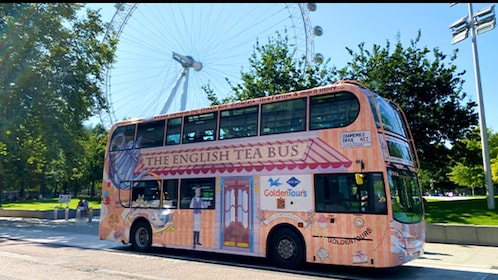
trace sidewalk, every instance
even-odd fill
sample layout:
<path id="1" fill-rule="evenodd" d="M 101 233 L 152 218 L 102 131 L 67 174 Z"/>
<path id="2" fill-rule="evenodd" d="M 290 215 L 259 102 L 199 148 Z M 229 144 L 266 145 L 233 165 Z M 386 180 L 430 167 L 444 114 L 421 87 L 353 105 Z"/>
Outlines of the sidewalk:
<path id="1" fill-rule="evenodd" d="M 18 239 L 31 240 L 36 242 L 60 244 L 68 246 L 95 249 L 106 249 L 124 246 L 121 243 L 99 240 L 98 233 L 99 220 L 97 216 L 90 223 L 88 220 L 64 219 L 53 220 L 32 218 L 0 217 L 0 238 Z M 432 268 L 439 268 L 448 270 L 480 272 L 483 273 L 496 274 L 498 280 L 498 247 L 488 246 L 465 245 L 434 243 L 426 243 L 425 250 L 425 254 L 420 258 L 404 265 L 408 266 Z"/>
<path id="2" fill-rule="evenodd" d="M 98 231 L 99 221 L 98 217 L 89 222 L 88 219 L 77 219 L 73 218 L 68 220 L 62 219 L 55 220 L 31 218 L 0 217 L 0 238 L 21 239 L 44 243 L 51 243 L 84 248 L 97 249 L 104 249 L 122 246 L 122 244 L 114 242 L 101 240 L 98 237 Z"/>
<path id="3" fill-rule="evenodd" d="M 454 270 L 480 272 L 494 274 L 498 274 L 498 247 L 469 245 L 435 243 L 426 243 L 424 256 L 405 265 L 412 266 L 432 268 L 441 268 Z"/>

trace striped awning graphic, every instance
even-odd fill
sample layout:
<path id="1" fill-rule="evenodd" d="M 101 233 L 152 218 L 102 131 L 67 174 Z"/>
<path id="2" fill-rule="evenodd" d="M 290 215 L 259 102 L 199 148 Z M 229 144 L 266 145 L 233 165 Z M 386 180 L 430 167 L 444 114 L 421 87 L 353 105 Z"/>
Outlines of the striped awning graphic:
<path id="1" fill-rule="evenodd" d="M 166 151 L 151 150 L 147 152 L 142 151 L 135 173 L 145 170 L 160 175 L 207 174 L 218 173 L 230 173 L 272 171 L 307 169 L 346 168 L 351 166 L 352 161 L 319 138 L 309 138 L 307 139 L 292 139 L 280 141 L 271 141 L 212 146 L 206 145 L 196 147 L 193 143 L 194 148 L 188 149 L 177 148 Z"/>

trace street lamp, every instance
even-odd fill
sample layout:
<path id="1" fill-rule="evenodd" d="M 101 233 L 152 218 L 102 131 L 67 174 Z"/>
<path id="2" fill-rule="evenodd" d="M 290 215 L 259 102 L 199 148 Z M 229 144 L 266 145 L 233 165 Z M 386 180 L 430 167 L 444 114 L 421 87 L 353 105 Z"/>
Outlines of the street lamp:
<path id="1" fill-rule="evenodd" d="M 472 3 L 468 3 L 468 16 L 463 17 L 450 25 L 453 37 L 452 44 L 455 44 L 466 39 L 468 36 L 468 31 L 471 31 L 472 46 L 474 62 L 476 85 L 477 90 L 480 125 L 481 138 L 483 159 L 485 179 L 485 183 L 487 192 L 487 201 L 488 209 L 495 209 L 494 190 L 491 174 L 487 132 L 486 124 L 485 120 L 484 107 L 481 87 L 477 48 L 476 43 L 476 35 L 492 30 L 496 24 L 496 20 L 494 12 L 494 4 L 477 12 L 474 15 L 472 8 Z M 451 3 L 450 6 L 452 6 L 456 3 Z M 469 17 L 470 21 L 466 21 Z"/>

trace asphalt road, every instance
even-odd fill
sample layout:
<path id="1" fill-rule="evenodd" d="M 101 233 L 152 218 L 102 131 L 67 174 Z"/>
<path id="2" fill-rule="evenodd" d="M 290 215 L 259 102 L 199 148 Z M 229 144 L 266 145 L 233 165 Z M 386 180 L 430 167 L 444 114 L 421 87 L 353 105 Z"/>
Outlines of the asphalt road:
<path id="1" fill-rule="evenodd" d="M 322 269 L 311 266 L 308 271 L 302 272 L 305 279 L 314 275 L 316 279 L 324 277 L 331 279 L 426 279 L 430 278 L 439 279 L 489 279 L 498 280 L 498 248 L 489 246 L 460 245 L 450 244 L 426 243 L 424 255 L 419 259 L 404 265 L 399 269 L 385 271 L 375 275 L 368 271 L 363 272 L 359 269 L 335 268 L 337 274 L 330 274 L 330 269 Z M 98 240 L 98 219 L 93 219 L 90 223 L 86 220 L 80 221 L 74 219 L 64 220 L 50 220 L 30 218 L 14 218 L 0 217 L 0 239 L 11 241 L 18 240 L 62 246 L 91 249 L 108 249 L 127 252 L 129 247 L 119 243 Z M 227 263 L 230 267 L 231 258 L 217 257 L 205 255 L 195 255 L 184 251 L 173 250 L 168 252 L 158 251 L 151 255 L 169 259 L 178 259 L 204 261 L 215 259 L 219 260 L 217 264 Z M 246 261 L 242 259 L 239 261 L 249 267 L 255 266 L 264 274 L 266 270 L 275 268 L 266 267 L 263 261 Z M 0 245 L 0 254 L 3 249 Z"/>

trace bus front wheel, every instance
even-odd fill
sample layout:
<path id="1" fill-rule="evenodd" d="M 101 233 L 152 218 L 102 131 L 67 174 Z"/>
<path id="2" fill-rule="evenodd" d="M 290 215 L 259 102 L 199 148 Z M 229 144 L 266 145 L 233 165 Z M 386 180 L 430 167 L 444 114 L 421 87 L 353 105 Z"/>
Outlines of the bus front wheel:
<path id="1" fill-rule="evenodd" d="M 296 269 L 304 263 L 305 255 L 303 242 L 299 235 L 295 231 L 288 229 L 281 229 L 272 236 L 270 253 L 272 261 L 278 266 L 283 268 L 290 269 Z"/>
<path id="2" fill-rule="evenodd" d="M 147 252 L 151 248 L 152 240 L 152 231 L 150 226 L 147 222 L 141 221 L 136 224 L 133 228 L 133 230 L 131 236 L 131 241 L 133 249 L 139 252 Z"/>

